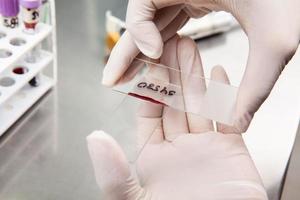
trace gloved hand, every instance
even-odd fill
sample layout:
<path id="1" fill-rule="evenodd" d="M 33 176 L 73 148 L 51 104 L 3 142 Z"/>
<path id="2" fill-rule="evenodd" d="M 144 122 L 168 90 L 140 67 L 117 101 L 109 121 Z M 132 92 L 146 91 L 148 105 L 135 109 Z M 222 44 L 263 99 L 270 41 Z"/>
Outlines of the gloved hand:
<path id="1" fill-rule="evenodd" d="M 161 56 L 164 42 L 176 33 L 179 28 L 187 21 L 188 17 L 200 17 L 212 11 L 218 11 L 223 10 L 232 13 L 237 19 L 248 36 L 249 42 L 249 53 L 246 71 L 240 86 L 236 110 L 234 128 L 234 132 L 242 132 L 246 131 L 252 119 L 254 114 L 268 96 L 282 71 L 285 66 L 292 57 L 297 49 L 300 37 L 300 14 L 299 9 L 300 5 L 300 1 L 296 0 L 217 0 L 130 0 L 128 6 L 126 24 L 128 30 L 120 40 L 113 50 L 104 72 L 103 81 L 103 85 L 113 85 L 123 74 L 130 65 L 134 57 L 138 55 L 140 49 L 144 55 L 153 58 L 157 58 Z"/>
<path id="2" fill-rule="evenodd" d="M 185 199 L 192 200 L 204 199 L 209 200 L 233 200 L 263 200 L 267 198 L 259 176 L 240 134 L 221 134 L 225 127 L 221 124 L 216 125 L 218 132 L 214 132 L 212 121 L 190 114 L 147 102 L 143 102 L 138 113 L 138 141 L 141 145 L 148 141 L 137 160 L 135 164 L 137 179 L 131 174 L 129 165 L 120 147 L 112 137 L 101 131 L 96 131 L 87 137 L 88 147 L 95 171 L 97 182 L 107 200 L 135 200 L 139 199 L 148 200 L 181 200 Z M 160 62 L 184 71 L 188 70 L 195 75 L 203 76 L 203 71 L 199 54 L 197 47 L 191 39 L 175 37 L 166 43 Z M 228 78 L 222 67 L 215 67 L 212 71 L 212 79 L 228 83 Z M 199 85 L 199 88 L 187 88 L 183 85 L 183 91 L 192 89 L 200 93 L 205 90 L 205 85 Z M 149 130 L 154 130 L 149 140 Z M 189 105 L 189 100 L 185 98 L 187 106 Z M 176 79 L 181 77 L 171 77 Z"/>

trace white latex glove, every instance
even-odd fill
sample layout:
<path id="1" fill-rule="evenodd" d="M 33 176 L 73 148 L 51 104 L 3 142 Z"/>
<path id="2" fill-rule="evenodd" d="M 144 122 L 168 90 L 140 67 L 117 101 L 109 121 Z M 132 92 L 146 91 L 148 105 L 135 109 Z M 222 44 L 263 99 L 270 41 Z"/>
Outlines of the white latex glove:
<path id="1" fill-rule="evenodd" d="M 200 17 L 211 11 L 218 11 L 223 10 L 232 13 L 240 23 L 249 38 L 249 53 L 247 67 L 240 87 L 236 110 L 234 127 L 235 132 L 242 132 L 246 131 L 254 115 L 271 91 L 275 83 L 285 66 L 294 54 L 298 46 L 300 35 L 300 1 L 298 0 L 182 0 L 129 0 L 126 22 L 127 29 L 130 33 L 126 32 L 113 50 L 104 72 L 103 80 L 103 84 L 110 86 L 114 84 L 123 74 L 130 65 L 134 57 L 138 55 L 140 49 L 147 57 L 156 58 L 160 57 L 163 47 L 163 42 L 175 34 L 180 27 L 187 21 L 188 17 Z"/>
<path id="2" fill-rule="evenodd" d="M 125 156 L 120 147 L 112 137 L 101 131 L 96 131 L 87 137 L 88 147 L 95 171 L 97 182 L 107 200 L 135 200 L 139 199 L 148 200 L 201 200 L 267 200 L 266 194 L 257 171 L 240 134 L 221 134 L 225 126 L 217 123 L 217 132 L 214 132 L 212 121 L 196 116 L 144 101 L 141 106 L 138 115 L 138 133 L 139 144 L 144 144 L 149 136 L 149 130 L 154 130 L 153 134 L 141 153 L 135 164 L 137 179 L 131 174 L 130 167 Z M 159 62 L 184 71 L 187 70 L 196 75 L 203 76 L 203 71 L 199 54 L 197 47 L 191 39 L 174 37 L 164 46 L 164 54 Z M 212 79 L 228 83 L 228 78 L 222 67 L 215 67 L 212 72 Z M 183 92 L 190 89 L 200 93 L 205 89 L 205 85 L 199 85 L 199 88 L 187 88 L 183 86 Z M 171 77 L 171 80 L 175 80 L 181 77 Z M 190 102 L 185 98 L 187 107 Z"/>

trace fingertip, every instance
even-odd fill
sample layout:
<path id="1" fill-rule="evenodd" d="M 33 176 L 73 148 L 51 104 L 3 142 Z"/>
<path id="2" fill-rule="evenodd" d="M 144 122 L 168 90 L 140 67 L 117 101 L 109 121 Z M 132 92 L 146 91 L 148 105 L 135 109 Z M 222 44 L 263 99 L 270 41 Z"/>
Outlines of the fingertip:
<path id="1" fill-rule="evenodd" d="M 110 56 L 106 65 L 103 71 L 102 84 L 106 86 L 110 87 L 114 86 L 127 70 L 130 65 L 132 61 L 139 53 L 139 51 L 134 41 L 128 31 L 125 31 L 122 36 L 112 50 Z"/>
<path id="2" fill-rule="evenodd" d="M 229 79 L 225 70 L 221 65 L 216 65 L 216 67 L 215 65 L 211 71 L 211 79 L 217 81 L 219 81 L 223 83 L 229 84 Z"/>
<path id="3" fill-rule="evenodd" d="M 141 52 L 148 57 L 152 58 L 153 59 L 159 59 L 163 52 L 163 41 L 160 33 L 156 26 L 153 22 L 149 21 L 141 23 L 135 21 L 133 22 L 127 22 L 126 26 L 136 45 Z"/>
<path id="4" fill-rule="evenodd" d="M 93 132 L 89 135 L 86 137 L 88 149 L 90 154 L 90 156 L 94 164 L 94 166 L 104 166 L 102 162 L 107 162 L 118 163 L 122 166 L 122 163 L 127 163 L 127 161 L 126 157 L 123 152 L 122 149 L 113 137 L 105 132 L 101 130 L 99 130 Z"/>
<path id="5" fill-rule="evenodd" d="M 86 137 L 87 141 L 98 140 L 104 138 L 112 137 L 108 135 L 108 134 L 101 130 L 96 130 L 94 131 Z"/>
<path id="6" fill-rule="evenodd" d="M 88 147 L 91 153 L 93 152 L 99 154 L 104 154 L 110 151 L 110 152 L 114 151 L 119 153 L 123 151 L 122 150 L 118 143 L 116 141 L 112 136 L 101 130 L 98 130 L 93 132 L 88 136 L 86 138 L 88 145 Z"/>
<path id="7" fill-rule="evenodd" d="M 137 45 L 142 53 L 148 57 L 152 58 L 153 59 L 159 59 L 161 56 L 163 52 L 163 45 L 162 41 L 158 41 L 156 42 L 151 43 L 153 44 L 148 43 L 150 44 L 138 44 L 137 42 Z"/>
<path id="8" fill-rule="evenodd" d="M 217 73 L 218 73 L 222 72 L 222 74 L 224 70 L 225 71 L 223 67 L 221 65 L 217 65 L 213 67 L 212 72 Z"/>
<path id="9" fill-rule="evenodd" d="M 197 48 L 196 45 L 196 44 L 190 37 L 184 36 L 182 37 L 178 40 L 178 48 L 182 49 L 189 48 Z"/>
<path id="10" fill-rule="evenodd" d="M 113 87 L 115 84 L 115 80 L 109 77 L 109 75 L 105 75 L 103 72 L 102 83 L 101 81 L 102 85 L 109 87 Z"/>
<path id="11" fill-rule="evenodd" d="M 123 61 L 119 63 L 117 62 L 116 57 L 116 56 L 111 54 L 111 55 L 108 60 L 108 61 L 103 70 L 101 83 L 105 86 L 110 87 L 114 86 L 118 79 L 120 75 L 119 74 L 124 70 L 121 68 L 115 66 L 119 66 L 124 63 Z"/>
<path id="12" fill-rule="evenodd" d="M 217 77 L 221 75 L 223 76 L 223 74 L 227 74 L 226 73 L 224 69 L 221 65 L 217 65 L 213 67 L 211 71 L 211 77 Z"/>
<path id="13" fill-rule="evenodd" d="M 112 199 L 121 199 L 119 198 L 123 193 L 122 188 L 126 186 L 124 184 L 130 175 L 130 169 L 125 155 L 122 150 L 114 139 L 108 134 L 101 130 L 99 131 L 95 131 L 86 137 L 88 145 L 88 149 L 94 170 L 96 181 L 99 186 L 102 190 L 105 196 L 117 196 Z"/>

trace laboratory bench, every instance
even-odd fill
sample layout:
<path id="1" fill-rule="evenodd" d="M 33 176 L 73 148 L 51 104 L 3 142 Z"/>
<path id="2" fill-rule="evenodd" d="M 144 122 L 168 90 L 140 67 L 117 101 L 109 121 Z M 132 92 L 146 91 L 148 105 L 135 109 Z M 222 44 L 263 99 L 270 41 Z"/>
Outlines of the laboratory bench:
<path id="1" fill-rule="evenodd" d="M 124 18 L 126 10 L 127 1 L 114 0 L 110 1 L 88 0 L 90 1 L 73 0 L 72 2 L 65 0 L 58 0 L 56 4 L 57 15 L 58 57 L 58 81 L 56 87 L 52 89 L 41 99 L 12 127 L 0 139 L 0 200 L 101 200 L 101 192 L 97 186 L 86 143 L 86 136 L 103 125 L 111 107 L 111 90 L 101 85 L 101 75 L 103 67 L 105 28 L 105 11 L 110 8 L 117 17 Z M 300 51 L 296 55 L 280 78 L 269 98 L 262 106 L 244 137 L 250 152 L 267 188 L 270 200 L 277 200 L 286 168 L 294 142 L 299 121 L 300 105 L 300 87 Z M 239 27 L 230 32 L 198 41 L 206 76 L 209 77 L 210 68 L 221 63 L 228 73 L 232 85 L 239 85 L 246 65 L 248 49 L 247 37 Z"/>

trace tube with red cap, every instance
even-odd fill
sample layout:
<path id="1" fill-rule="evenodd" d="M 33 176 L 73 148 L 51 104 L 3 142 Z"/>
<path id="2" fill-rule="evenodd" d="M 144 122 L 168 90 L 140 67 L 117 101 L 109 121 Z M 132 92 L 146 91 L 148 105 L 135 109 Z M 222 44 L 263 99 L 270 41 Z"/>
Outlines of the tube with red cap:
<path id="1" fill-rule="evenodd" d="M 40 12 L 39 9 L 42 3 L 41 0 L 20 0 L 21 9 L 22 13 L 23 20 L 26 30 L 30 30 L 34 31 L 39 21 L 40 16 Z"/>
<path id="2" fill-rule="evenodd" d="M 19 5 L 19 0 L 0 0 L 0 13 L 2 17 L 1 24 L 2 22 L 3 26 L 11 28 L 15 28 L 18 26 L 19 22 L 18 23 Z"/>

